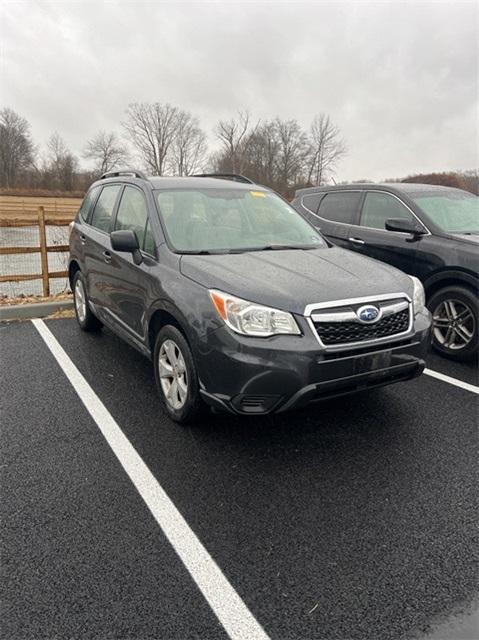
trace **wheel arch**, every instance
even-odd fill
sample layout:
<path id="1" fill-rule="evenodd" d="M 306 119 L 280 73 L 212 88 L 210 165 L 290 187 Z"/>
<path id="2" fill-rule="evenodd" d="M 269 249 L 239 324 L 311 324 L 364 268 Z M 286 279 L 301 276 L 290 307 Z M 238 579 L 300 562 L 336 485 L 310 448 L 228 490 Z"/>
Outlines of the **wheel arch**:
<path id="1" fill-rule="evenodd" d="M 148 346 L 153 357 L 156 338 L 160 329 L 169 324 L 176 327 L 182 333 L 191 349 L 193 345 L 190 333 L 187 329 L 188 324 L 184 316 L 179 309 L 172 304 L 165 301 L 152 309 L 148 321 L 147 330 Z"/>
<path id="2" fill-rule="evenodd" d="M 69 264 L 68 271 L 68 277 L 71 291 L 73 288 L 73 281 L 76 273 L 81 270 L 80 266 L 77 260 L 76 259 L 72 259 Z"/>
<path id="3" fill-rule="evenodd" d="M 440 290 L 449 286 L 462 286 L 468 288 L 476 295 L 478 294 L 479 282 L 478 277 L 468 272 L 457 269 L 446 269 L 431 276 L 424 282 L 424 286 L 427 300 L 429 301 L 433 295 L 437 293 Z"/>

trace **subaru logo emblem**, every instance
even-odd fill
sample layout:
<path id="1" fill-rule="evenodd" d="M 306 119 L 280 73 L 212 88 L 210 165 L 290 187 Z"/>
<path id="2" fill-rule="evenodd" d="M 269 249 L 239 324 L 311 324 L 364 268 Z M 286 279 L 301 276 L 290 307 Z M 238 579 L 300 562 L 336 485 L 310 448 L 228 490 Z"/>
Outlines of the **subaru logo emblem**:
<path id="1" fill-rule="evenodd" d="M 360 308 L 355 312 L 360 322 L 365 324 L 369 324 L 377 322 L 380 318 L 381 313 L 379 309 L 375 306 L 371 305 L 365 305 Z"/>

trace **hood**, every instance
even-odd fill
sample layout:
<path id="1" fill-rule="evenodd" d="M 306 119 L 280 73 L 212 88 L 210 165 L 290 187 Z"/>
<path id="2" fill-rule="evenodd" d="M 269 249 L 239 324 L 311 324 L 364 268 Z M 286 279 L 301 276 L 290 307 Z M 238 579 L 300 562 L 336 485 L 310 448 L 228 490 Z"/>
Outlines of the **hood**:
<path id="1" fill-rule="evenodd" d="M 337 247 L 308 250 L 287 250 L 251 252 L 240 254 L 204 255 L 182 255 L 180 268 L 183 275 L 210 289 L 217 289 L 250 301 L 302 314 L 307 304 L 367 296 L 404 292 L 412 296 L 413 286 L 409 277 L 391 266 Z"/>
<path id="2" fill-rule="evenodd" d="M 447 235 L 457 241 L 463 242 L 467 244 L 478 245 L 479 243 L 479 234 L 463 234 L 456 233 L 452 234 Z"/>

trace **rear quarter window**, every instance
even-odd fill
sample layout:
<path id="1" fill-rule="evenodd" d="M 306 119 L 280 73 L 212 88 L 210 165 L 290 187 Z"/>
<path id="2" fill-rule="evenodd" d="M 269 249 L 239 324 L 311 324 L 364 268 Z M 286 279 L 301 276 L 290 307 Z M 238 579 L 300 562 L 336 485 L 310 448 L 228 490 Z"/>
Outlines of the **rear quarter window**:
<path id="1" fill-rule="evenodd" d="M 91 188 L 85 196 L 81 205 L 78 213 L 81 219 L 86 222 L 89 218 L 92 208 L 100 191 L 101 187 L 100 186 L 96 186 Z"/>
<path id="2" fill-rule="evenodd" d="M 327 220 L 347 224 L 352 224 L 355 220 L 355 216 L 361 196 L 361 192 L 352 191 L 346 192 L 338 192 L 328 193 L 322 200 L 319 208 L 318 215 Z"/>
<path id="3" fill-rule="evenodd" d="M 324 196 L 324 193 L 316 193 L 314 194 L 310 194 L 303 196 L 302 201 L 303 206 L 308 210 L 313 213 L 317 213 L 318 208 L 321 200 Z"/>

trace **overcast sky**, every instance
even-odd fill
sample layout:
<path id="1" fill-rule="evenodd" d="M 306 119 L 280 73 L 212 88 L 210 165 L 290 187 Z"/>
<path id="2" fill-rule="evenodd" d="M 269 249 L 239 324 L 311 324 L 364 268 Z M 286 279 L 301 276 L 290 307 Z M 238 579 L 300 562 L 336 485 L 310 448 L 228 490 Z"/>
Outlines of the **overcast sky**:
<path id="1" fill-rule="evenodd" d="M 217 118 L 233 116 L 236 110 L 248 108 L 256 118 L 295 118 L 306 128 L 316 113 L 327 112 L 341 131 L 350 152 L 338 167 L 337 180 L 398 178 L 412 173 L 478 167 L 478 80 L 479 2 L 166 2 L 43 2 L 3 0 L 0 19 L 1 75 L 1 105 L 13 108 L 31 123 L 34 140 L 43 146 L 52 131 L 57 130 L 75 153 L 80 154 L 86 140 L 100 129 L 120 131 L 125 108 L 131 101 L 166 101 L 195 113 L 210 136 Z"/>

